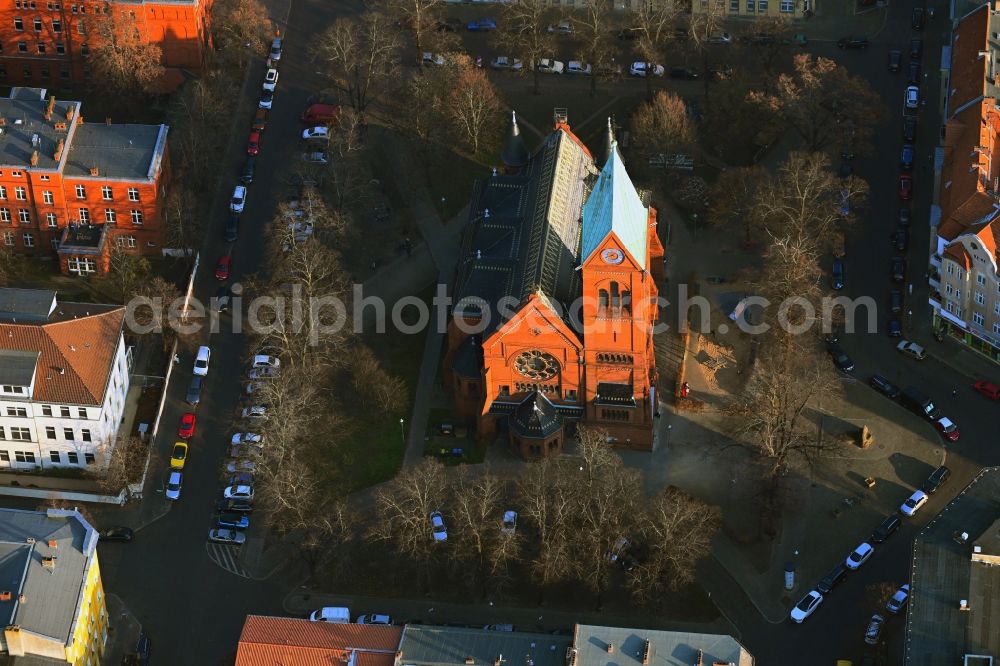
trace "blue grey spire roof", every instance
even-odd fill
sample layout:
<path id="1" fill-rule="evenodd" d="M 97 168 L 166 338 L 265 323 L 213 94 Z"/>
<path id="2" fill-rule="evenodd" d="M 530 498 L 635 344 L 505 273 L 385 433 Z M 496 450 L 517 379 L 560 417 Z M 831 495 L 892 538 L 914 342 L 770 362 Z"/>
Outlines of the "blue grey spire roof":
<path id="1" fill-rule="evenodd" d="M 640 266 L 645 264 L 648 232 L 647 225 L 648 213 L 626 171 L 616 142 L 583 209 L 583 220 L 581 262 L 585 262 L 599 245 L 606 239 L 609 233 L 614 232 L 624 248 Z"/>

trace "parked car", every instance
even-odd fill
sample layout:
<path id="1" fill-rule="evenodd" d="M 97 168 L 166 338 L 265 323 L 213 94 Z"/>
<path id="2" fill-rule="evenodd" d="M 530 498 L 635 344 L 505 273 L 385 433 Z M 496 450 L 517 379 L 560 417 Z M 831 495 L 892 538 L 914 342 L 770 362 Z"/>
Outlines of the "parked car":
<path id="1" fill-rule="evenodd" d="M 592 75 L 592 66 L 579 61 L 569 61 L 566 66 L 566 73 L 580 75 Z"/>
<path id="2" fill-rule="evenodd" d="M 214 274 L 216 280 L 228 280 L 231 271 L 232 261 L 232 256 L 227 254 L 220 257 L 217 262 Z"/>
<path id="3" fill-rule="evenodd" d="M 908 599 L 909 589 L 910 589 L 908 584 L 904 584 L 889 600 L 886 605 L 886 610 L 893 614 L 898 614 L 905 605 Z"/>
<path id="4" fill-rule="evenodd" d="M 491 31 L 496 29 L 497 27 L 496 21 L 491 18 L 481 18 L 477 19 L 474 19 L 466 25 L 468 31 Z"/>
<path id="5" fill-rule="evenodd" d="M 422 64 L 434 66 L 445 66 L 445 60 L 442 55 L 429 52 L 424 52 L 422 55 Z"/>
<path id="6" fill-rule="evenodd" d="M 837 368 L 841 371 L 847 373 L 852 372 L 855 366 L 853 361 L 837 343 L 831 342 L 827 344 L 827 350 Z"/>
<path id="7" fill-rule="evenodd" d="M 508 535 L 515 535 L 518 514 L 516 511 L 510 510 L 506 510 L 503 515 L 501 527 L 501 533 Z"/>
<path id="8" fill-rule="evenodd" d="M 218 500 L 215 506 L 215 511 L 219 513 L 231 512 L 244 513 L 248 514 L 253 512 L 253 506 L 251 502 L 245 500 L 227 499 Z"/>
<path id="9" fill-rule="evenodd" d="M 266 128 L 269 114 L 269 109 L 257 108 L 255 112 L 254 118 L 252 122 L 251 128 L 253 131 L 264 132 Z"/>
<path id="10" fill-rule="evenodd" d="M 325 126 L 313 126 L 302 131 L 302 139 L 305 141 L 327 141 L 329 138 L 329 128 Z"/>
<path id="11" fill-rule="evenodd" d="M 710 44 L 730 44 L 732 41 L 732 36 L 727 32 L 721 32 L 712 35 L 708 37 L 707 42 Z"/>
<path id="12" fill-rule="evenodd" d="M 847 557 L 845 564 L 849 570 L 857 570 L 871 557 L 874 552 L 874 548 L 867 542 L 863 542 Z"/>
<path id="13" fill-rule="evenodd" d="M 134 533 L 132 529 L 122 526 L 117 526 L 104 529 L 99 531 L 100 541 L 109 542 L 117 542 L 126 543 L 131 542 L 134 538 Z"/>
<path id="14" fill-rule="evenodd" d="M 247 376 L 250 380 L 265 379 L 269 379 L 277 376 L 279 369 L 271 367 L 261 367 L 257 368 L 252 368 L 248 371 Z"/>
<path id="15" fill-rule="evenodd" d="M 910 61 L 908 65 L 908 70 L 907 83 L 911 85 L 919 85 L 921 82 L 921 63 L 917 61 Z"/>
<path id="16" fill-rule="evenodd" d="M 258 104 L 258 108 L 271 109 L 273 105 L 273 98 L 274 94 L 273 91 L 263 90 L 260 96 Z"/>
<path id="17" fill-rule="evenodd" d="M 1000 387 L 999 387 L 991 382 L 983 380 L 978 380 L 973 385 L 974 390 L 986 397 L 993 400 L 1000 400 Z"/>
<path id="18" fill-rule="evenodd" d="M 340 623 L 350 623 L 350 610 L 345 607 L 323 607 L 312 612 L 309 616 L 309 620 L 315 622 Z"/>
<path id="19" fill-rule="evenodd" d="M 941 434 L 945 438 L 950 441 L 958 441 L 960 437 L 960 431 L 957 425 L 947 417 L 940 417 L 935 423 L 935 427 Z"/>
<path id="20" fill-rule="evenodd" d="M 328 164 L 328 154 L 324 151 L 315 151 L 313 152 L 307 152 L 302 154 L 301 159 L 308 163 L 325 165 Z"/>
<path id="21" fill-rule="evenodd" d="M 432 533 L 435 541 L 442 542 L 447 540 L 447 529 L 440 511 L 434 511 L 430 513 L 430 520 L 432 527 Z"/>
<path id="22" fill-rule="evenodd" d="M 917 122 L 916 116 L 904 116 L 902 127 L 903 127 L 903 138 L 910 143 L 916 140 Z"/>
<path id="23" fill-rule="evenodd" d="M 698 73 L 688 68 L 671 68 L 670 73 L 670 78 L 680 80 L 698 80 L 700 77 Z"/>
<path id="24" fill-rule="evenodd" d="M 182 415 L 179 423 L 178 432 L 178 436 L 182 439 L 190 439 L 194 434 L 196 426 L 196 414 L 188 412 Z"/>
<path id="25" fill-rule="evenodd" d="M 899 352 L 918 360 L 924 360 L 926 357 L 925 349 L 920 345 L 908 340 L 901 340 L 896 347 Z"/>
<path id="26" fill-rule="evenodd" d="M 951 472 L 949 468 L 945 466 L 940 466 L 933 471 L 921 486 L 921 490 L 928 495 L 932 495 L 950 478 Z"/>
<path id="27" fill-rule="evenodd" d="M 357 624 L 381 625 L 392 625 L 393 623 L 391 616 L 384 614 L 366 614 L 358 617 L 356 621 Z"/>
<path id="28" fill-rule="evenodd" d="M 251 364 L 251 368 L 278 368 L 281 364 L 280 359 L 276 356 L 270 355 L 258 354 L 253 357 Z"/>
<path id="29" fill-rule="evenodd" d="M 630 76 L 646 77 L 648 72 L 651 71 L 653 76 L 658 77 L 662 77 L 665 71 L 663 65 L 651 64 L 640 61 L 636 61 L 631 64 L 629 71 Z"/>
<path id="30" fill-rule="evenodd" d="M 901 150 L 900 161 L 900 168 L 905 171 L 912 171 L 914 163 L 914 148 L 913 144 L 904 144 Z"/>
<path id="31" fill-rule="evenodd" d="M 270 47 L 269 56 L 270 59 L 275 62 L 280 61 L 282 53 L 282 38 L 275 38 L 272 42 Z"/>
<path id="32" fill-rule="evenodd" d="M 266 405 L 252 405 L 241 409 L 241 418 L 252 420 L 266 420 L 268 417 L 268 410 Z"/>
<path id="33" fill-rule="evenodd" d="M 891 273 L 891 277 L 894 282 L 901 283 L 905 281 L 906 275 L 906 260 L 902 257 L 893 257 L 890 263 Z"/>
<path id="34" fill-rule="evenodd" d="M 866 630 L 865 637 L 865 643 L 871 645 L 877 645 L 883 627 L 886 619 L 880 614 L 874 614 L 871 619 Z"/>
<path id="35" fill-rule="evenodd" d="M 566 19 L 555 24 L 551 24 L 546 27 L 546 32 L 564 35 L 568 35 L 573 33 L 573 27 L 571 22 Z"/>
<path id="36" fill-rule="evenodd" d="M 256 155 L 248 155 L 240 175 L 240 182 L 245 185 L 252 184 L 255 175 Z"/>
<path id="37" fill-rule="evenodd" d="M 228 456 L 235 459 L 238 458 L 254 457 L 262 455 L 263 451 L 263 447 L 259 445 L 232 445 L 228 452 Z"/>
<path id="38" fill-rule="evenodd" d="M 880 374 L 873 374 L 869 380 L 869 384 L 878 391 L 883 394 L 892 399 L 898 398 L 901 390 Z"/>
<path id="39" fill-rule="evenodd" d="M 232 445 L 248 444 L 263 444 L 263 436 L 257 433 L 245 432 L 238 432 L 232 435 L 231 442 Z"/>
<path id="40" fill-rule="evenodd" d="M 904 98 L 904 106 L 908 109 L 918 109 L 920 105 L 920 101 L 919 88 L 915 85 L 910 85 L 905 89 Z"/>
<path id="41" fill-rule="evenodd" d="M 535 67 L 539 72 L 551 74 L 562 74 L 564 70 L 564 65 L 561 61 L 549 59 L 540 59 Z"/>
<path id="42" fill-rule="evenodd" d="M 231 459 L 226 461 L 225 469 L 226 473 L 231 474 L 246 473 L 252 473 L 256 471 L 256 462 L 248 459 Z"/>
<path id="43" fill-rule="evenodd" d="M 902 291 L 894 288 L 890 293 L 890 311 L 895 314 L 901 313 L 902 308 Z"/>
<path id="44" fill-rule="evenodd" d="M 888 69 L 892 72 L 897 72 L 901 69 L 902 53 L 898 50 L 890 50 L 888 57 Z"/>
<path id="45" fill-rule="evenodd" d="M 167 481 L 165 491 L 165 498 L 172 500 L 177 500 L 180 498 L 183 480 L 183 476 L 181 472 L 175 470 L 170 472 Z"/>
<path id="46" fill-rule="evenodd" d="M 246 152 L 248 156 L 257 156 L 260 152 L 262 137 L 262 133 L 252 129 L 248 137 Z"/>
<path id="47" fill-rule="evenodd" d="M 905 228 L 899 228 L 891 235 L 891 243 L 895 250 L 901 252 L 905 252 L 908 247 L 908 230 Z"/>
<path id="48" fill-rule="evenodd" d="M 252 486 L 244 485 L 232 485 L 226 487 L 223 492 L 223 499 L 234 499 L 253 500 L 254 492 Z"/>
<path id="49" fill-rule="evenodd" d="M 240 215 L 234 212 L 227 218 L 224 230 L 224 240 L 227 242 L 235 242 L 238 238 L 238 234 Z"/>
<path id="50" fill-rule="evenodd" d="M 249 526 L 249 518 L 245 513 L 237 512 L 222 512 L 217 517 L 217 526 L 223 528 L 228 528 L 236 530 L 246 530 Z"/>
<path id="51" fill-rule="evenodd" d="M 841 38 L 836 42 L 839 49 L 867 49 L 869 43 L 866 37 L 860 37 L 850 36 Z"/>
<path id="52" fill-rule="evenodd" d="M 233 529 L 221 528 L 209 529 L 209 541 L 234 545 L 241 545 L 245 543 L 246 539 L 246 535 Z"/>
<path id="53" fill-rule="evenodd" d="M 173 447 L 169 465 L 171 469 L 182 469 L 184 468 L 188 453 L 188 444 L 184 442 L 176 442 Z"/>
<path id="54" fill-rule="evenodd" d="M 923 7 L 913 7 L 911 13 L 911 25 L 912 29 L 919 31 L 924 28 L 925 18 L 926 15 Z"/>
<path id="55" fill-rule="evenodd" d="M 895 515 L 890 515 L 885 518 L 873 532 L 871 536 L 871 541 L 875 543 L 882 543 L 898 529 L 901 523 L 899 517 Z"/>
<path id="56" fill-rule="evenodd" d="M 197 353 L 193 368 L 193 374 L 197 376 L 206 376 L 208 372 L 211 351 L 208 346 L 200 346 Z"/>
<path id="57" fill-rule="evenodd" d="M 845 564 L 842 562 L 832 569 L 819 583 L 816 588 L 820 593 L 825 595 L 830 593 L 842 580 L 848 570 Z"/>
<path id="58" fill-rule="evenodd" d="M 790 619 L 797 623 L 801 623 L 817 610 L 823 599 L 823 595 L 813 589 L 805 595 L 793 608 L 790 613 Z"/>
<path id="59" fill-rule="evenodd" d="M 230 207 L 231 212 L 242 213 L 245 207 L 245 203 L 247 191 L 245 186 L 240 185 L 235 187 L 231 198 Z"/>
<path id="60" fill-rule="evenodd" d="M 522 68 L 522 64 L 520 60 L 515 58 L 511 58 L 507 56 L 498 56 L 491 61 L 490 65 L 492 69 L 504 71 L 520 71 Z"/>
<path id="61" fill-rule="evenodd" d="M 908 201 L 912 199 L 913 193 L 913 179 L 911 175 L 907 174 L 900 174 L 898 180 L 898 195 L 901 200 Z"/>
<path id="62" fill-rule="evenodd" d="M 917 490 L 900 506 L 900 511 L 903 515 L 911 517 L 928 501 L 928 497 L 922 490 Z"/>
<path id="63" fill-rule="evenodd" d="M 195 376 L 190 381 L 185 400 L 189 404 L 196 407 L 200 402 L 200 397 L 202 389 L 203 377 Z"/>
<path id="64" fill-rule="evenodd" d="M 901 337 L 902 333 L 902 328 L 901 321 L 898 316 L 891 316 L 887 322 L 887 328 L 886 332 L 889 337 Z"/>
<path id="65" fill-rule="evenodd" d="M 918 38 L 910 39 L 910 60 L 920 60 L 920 58 L 924 52 L 924 40 Z"/>
<path id="66" fill-rule="evenodd" d="M 844 261 L 840 258 L 835 258 L 832 264 L 831 275 L 831 288 L 835 290 L 839 290 L 844 288 Z"/>

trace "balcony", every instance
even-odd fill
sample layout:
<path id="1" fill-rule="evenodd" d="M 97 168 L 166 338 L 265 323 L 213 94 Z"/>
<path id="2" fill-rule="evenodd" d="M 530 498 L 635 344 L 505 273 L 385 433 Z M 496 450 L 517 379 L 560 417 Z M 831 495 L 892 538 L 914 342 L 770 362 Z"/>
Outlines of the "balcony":
<path id="1" fill-rule="evenodd" d="M 930 258 L 930 265 L 939 271 L 941 267 L 941 256 L 937 254 L 933 254 Z"/>

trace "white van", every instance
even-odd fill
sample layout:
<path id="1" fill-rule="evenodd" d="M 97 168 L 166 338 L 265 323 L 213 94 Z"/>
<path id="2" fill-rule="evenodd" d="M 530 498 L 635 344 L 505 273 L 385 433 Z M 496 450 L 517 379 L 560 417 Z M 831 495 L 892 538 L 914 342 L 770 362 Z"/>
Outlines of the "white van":
<path id="1" fill-rule="evenodd" d="M 339 623 L 351 623 L 351 615 L 350 610 L 346 607 L 323 607 L 311 613 L 309 617 L 310 621 L 318 622 Z"/>

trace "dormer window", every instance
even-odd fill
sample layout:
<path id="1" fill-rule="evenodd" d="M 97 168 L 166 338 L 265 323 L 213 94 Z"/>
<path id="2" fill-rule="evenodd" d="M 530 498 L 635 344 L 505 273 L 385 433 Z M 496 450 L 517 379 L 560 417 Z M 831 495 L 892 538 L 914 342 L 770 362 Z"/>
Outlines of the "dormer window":
<path id="1" fill-rule="evenodd" d="M 27 394 L 27 390 L 26 387 L 14 385 L 2 385 L 0 388 L 0 393 L 8 395 L 15 395 L 22 396 Z"/>

